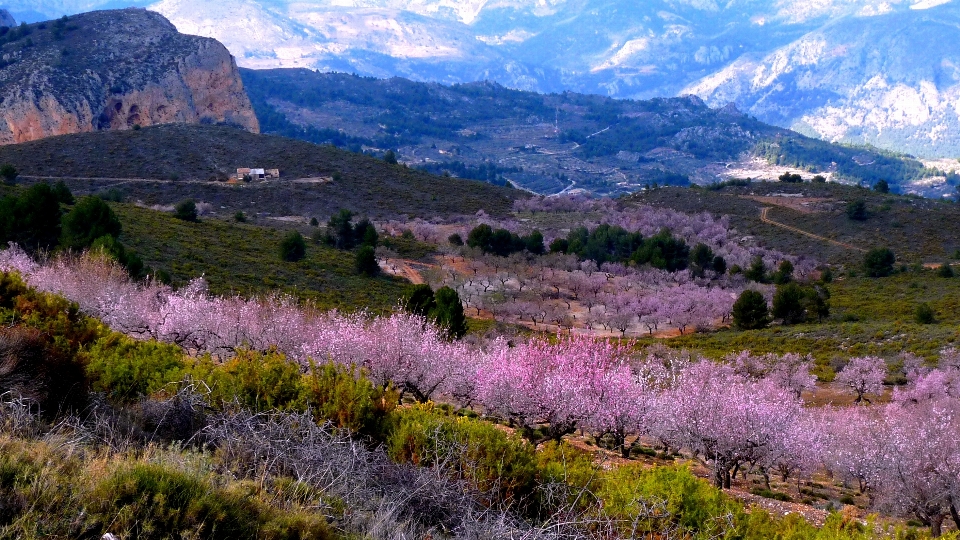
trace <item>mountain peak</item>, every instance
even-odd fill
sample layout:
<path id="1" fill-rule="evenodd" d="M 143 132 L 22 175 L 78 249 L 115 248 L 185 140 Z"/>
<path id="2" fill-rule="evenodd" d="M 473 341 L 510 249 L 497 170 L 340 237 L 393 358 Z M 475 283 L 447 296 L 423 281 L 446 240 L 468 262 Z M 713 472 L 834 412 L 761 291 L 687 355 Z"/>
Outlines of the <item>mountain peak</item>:
<path id="1" fill-rule="evenodd" d="M 125 9 L 92 12 L 50 22 L 19 27 L 7 32 L 0 46 L 4 67 L 0 72 L 0 118 L 0 144 L 23 142 L 53 135 L 108 129 L 126 129 L 164 123 L 198 123 L 231 124 L 253 131 L 258 131 L 258 124 L 241 82 L 233 59 L 225 48 L 214 40 L 180 34 L 172 24 L 160 14 L 142 9 Z"/>

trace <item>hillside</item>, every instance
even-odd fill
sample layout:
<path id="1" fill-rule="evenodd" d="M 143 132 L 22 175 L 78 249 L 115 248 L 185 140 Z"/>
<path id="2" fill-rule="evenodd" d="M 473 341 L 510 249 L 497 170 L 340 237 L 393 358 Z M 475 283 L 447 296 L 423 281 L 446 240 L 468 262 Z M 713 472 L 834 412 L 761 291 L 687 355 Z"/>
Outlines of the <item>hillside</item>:
<path id="1" fill-rule="evenodd" d="M 324 217 L 343 207 L 373 217 L 393 217 L 401 215 L 431 217 L 439 215 L 472 214 L 482 209 L 494 215 L 508 211 L 514 198 L 522 196 L 520 192 L 472 181 L 438 177 L 339 149 L 279 137 L 254 134 L 228 127 L 177 125 L 165 125 L 134 130 L 77 134 L 0 147 L 0 163 L 12 163 L 24 176 L 66 178 L 71 189 L 80 194 L 115 189 L 128 199 L 152 205 L 169 205 L 189 197 L 212 204 L 216 211 L 232 215 L 237 209 L 253 215 Z M 229 185 L 225 180 L 240 167 L 279 168 L 281 179 Z"/>
<path id="2" fill-rule="evenodd" d="M 159 14 L 136 9 L 93 12 L 0 31 L 0 119 L 0 144 L 20 143 L 54 135 L 101 130 L 123 130 L 163 123 L 226 124 L 257 132 L 258 124 L 239 78 L 234 60 L 221 44 L 211 39 L 181 34 Z"/>
<path id="3" fill-rule="evenodd" d="M 359 277 L 354 270 L 354 254 L 310 242 L 304 260 L 294 263 L 282 261 L 279 256 L 279 246 L 286 230 L 214 219 L 203 219 L 195 223 L 181 221 L 168 214 L 124 204 L 113 206 L 123 226 L 121 241 L 140 256 L 146 265 L 155 270 L 167 273 L 175 286 L 182 287 L 200 275 L 206 280 L 212 293 L 225 295 L 240 294 L 247 297 L 281 292 L 309 302 L 325 310 L 385 312 L 393 309 L 406 290 L 406 282 L 389 276 L 374 278 Z"/>
<path id="4" fill-rule="evenodd" d="M 622 199 L 626 204 L 639 203 L 691 213 L 704 212 L 729 216 L 733 225 L 743 235 L 755 238 L 763 244 L 787 253 L 804 254 L 824 262 L 855 267 L 862 261 L 863 251 L 876 247 L 891 247 L 902 264 L 941 263 L 953 258 L 960 247 L 960 208 L 954 203 L 907 196 L 888 195 L 857 187 L 832 184 L 793 184 L 757 182 L 746 186 L 726 186 L 721 189 L 689 189 L 669 188 L 640 193 Z M 769 208 L 766 216 L 769 220 L 851 246 L 847 247 L 816 239 L 761 221 L 763 208 Z M 865 201 L 868 217 L 862 221 L 851 220 L 847 215 L 847 204 L 860 200 Z"/>
<path id="5" fill-rule="evenodd" d="M 603 195 L 628 193 L 650 184 L 712 183 L 732 176 L 777 178 L 785 169 L 801 172 L 808 177 L 818 172 L 842 181 L 873 183 L 881 179 L 903 186 L 932 173 L 915 160 L 864 148 L 833 145 L 766 124 L 739 112 L 735 107 L 711 108 L 695 97 L 633 101 L 570 93 L 546 95 L 509 89 L 491 82 L 448 86 L 396 78 L 386 80 L 304 70 L 245 70 L 240 71 L 264 132 L 357 148 L 398 148 L 401 159 L 412 166 L 499 183 L 509 182 L 540 193 L 582 190 Z"/>

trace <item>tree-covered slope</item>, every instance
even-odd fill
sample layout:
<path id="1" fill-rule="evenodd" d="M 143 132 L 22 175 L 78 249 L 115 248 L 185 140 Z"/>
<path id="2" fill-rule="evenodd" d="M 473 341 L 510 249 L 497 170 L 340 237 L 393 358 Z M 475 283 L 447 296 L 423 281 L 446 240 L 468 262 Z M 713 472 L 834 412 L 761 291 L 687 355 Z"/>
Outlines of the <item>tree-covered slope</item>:
<path id="1" fill-rule="evenodd" d="M 845 181 L 874 183 L 882 179 L 896 185 L 930 174 L 917 160 L 864 147 L 853 147 L 831 144 L 766 124 L 731 107 L 712 108 L 696 97 L 636 101 L 573 93 L 543 94 L 509 89 L 491 82 L 447 86 L 434 83 L 421 83 L 399 78 L 379 79 L 340 74 L 282 70 L 241 70 L 244 82 L 264 132 L 354 148 L 397 149 L 403 162 L 432 171 L 502 182 L 507 180 L 540 193 L 553 193 L 566 189 L 582 189 L 599 194 L 615 194 L 634 191 L 648 184 L 710 183 L 726 177 L 728 163 L 747 163 L 757 157 L 768 167 L 786 167 L 826 174 Z"/>

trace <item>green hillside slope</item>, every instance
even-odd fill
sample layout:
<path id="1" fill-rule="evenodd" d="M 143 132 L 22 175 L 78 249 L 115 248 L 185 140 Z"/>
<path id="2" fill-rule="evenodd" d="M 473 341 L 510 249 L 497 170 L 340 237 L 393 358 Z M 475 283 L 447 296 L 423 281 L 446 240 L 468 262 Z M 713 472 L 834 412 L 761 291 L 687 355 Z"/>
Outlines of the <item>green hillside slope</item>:
<path id="1" fill-rule="evenodd" d="M 171 204 L 188 197 L 208 202 L 215 206 L 276 215 L 326 216 L 341 208 L 376 217 L 407 215 L 424 217 L 477 212 L 482 209 L 491 214 L 502 214 L 510 209 L 513 199 L 523 193 L 478 182 L 439 177 L 340 149 L 279 137 L 253 134 L 228 127 L 165 125 L 129 131 L 90 133 L 53 137 L 28 143 L 0 147 L 0 163 L 11 163 L 25 176 L 84 179 L 66 182 L 78 194 L 116 187 L 129 198 L 151 204 Z M 228 185 L 225 181 L 239 167 L 278 168 L 281 172 L 281 180 Z M 306 178 L 326 178 L 330 182 L 297 182 Z"/>

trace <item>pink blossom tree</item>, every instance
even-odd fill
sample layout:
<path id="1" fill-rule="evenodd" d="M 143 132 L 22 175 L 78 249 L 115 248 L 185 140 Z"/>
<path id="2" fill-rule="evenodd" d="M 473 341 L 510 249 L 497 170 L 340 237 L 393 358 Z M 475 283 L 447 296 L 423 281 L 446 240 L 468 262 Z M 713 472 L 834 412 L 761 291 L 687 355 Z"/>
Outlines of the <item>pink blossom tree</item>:
<path id="1" fill-rule="evenodd" d="M 755 380 L 766 379 L 790 391 L 799 399 L 804 391 L 810 390 L 815 386 L 816 378 L 811 372 L 814 363 L 812 355 L 802 355 L 794 353 L 790 353 L 783 355 L 770 354 L 764 355 L 754 355 L 748 351 L 744 351 L 735 355 L 727 355 L 726 360 L 738 374 L 749 377 Z"/>
<path id="2" fill-rule="evenodd" d="M 932 536 L 941 536 L 943 521 L 951 515 L 960 528 L 960 500 L 956 499 L 957 489 L 960 485 L 960 428 L 960 401 L 950 398 L 940 397 L 918 401 L 895 401 L 884 408 L 884 427 L 887 445 L 883 466 L 880 470 L 879 507 L 914 517 L 930 527 Z"/>
<path id="3" fill-rule="evenodd" d="M 574 431 L 596 412 L 606 382 L 606 375 L 612 365 L 622 354 L 617 347 L 606 342 L 575 336 L 561 339 L 555 346 L 542 341 L 534 341 L 507 351 L 499 351 L 497 357 L 485 362 L 477 369 L 477 400 L 493 413 L 518 424 L 529 436 L 537 426 L 543 426 L 549 439 L 557 440 Z"/>
<path id="4" fill-rule="evenodd" d="M 776 441 L 784 437 L 792 419 L 800 417 L 801 403 L 777 386 L 762 381 L 755 382 L 736 375 L 730 367 L 704 361 L 692 365 L 682 373 L 676 385 L 661 394 L 656 427 L 661 438 L 671 442 L 673 446 L 686 449 L 713 468 L 715 482 L 718 487 L 729 488 L 733 472 L 746 464 L 760 462 L 772 449 Z"/>
<path id="5" fill-rule="evenodd" d="M 654 403 L 651 389 L 647 387 L 644 380 L 638 379 L 627 365 L 621 364 L 610 369 L 603 375 L 604 381 L 598 386 L 601 390 L 596 408 L 591 416 L 585 420 L 586 427 L 599 438 L 610 436 L 623 458 L 629 458 L 631 451 L 639 442 L 639 436 L 647 432 L 647 421 Z M 627 444 L 627 439 L 631 436 L 636 436 L 632 444 Z"/>
<path id="6" fill-rule="evenodd" d="M 877 396 L 883 392 L 883 384 L 887 374 L 886 364 L 882 359 L 875 357 L 858 357 L 851 360 L 836 377 L 837 383 L 853 391 L 856 395 L 855 403 L 871 403 L 868 395 Z"/>

